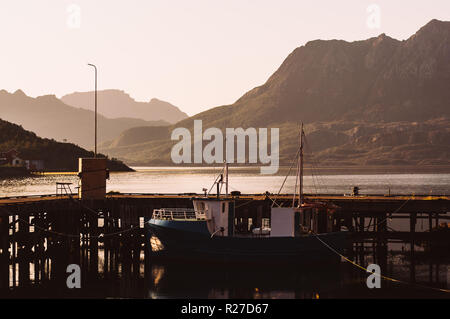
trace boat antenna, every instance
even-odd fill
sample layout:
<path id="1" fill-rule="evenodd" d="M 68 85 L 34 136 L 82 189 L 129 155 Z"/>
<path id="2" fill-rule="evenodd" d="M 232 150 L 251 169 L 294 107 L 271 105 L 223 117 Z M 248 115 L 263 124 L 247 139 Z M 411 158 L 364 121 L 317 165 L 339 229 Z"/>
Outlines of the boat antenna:
<path id="1" fill-rule="evenodd" d="M 217 198 L 221 197 L 220 196 L 221 190 L 221 186 L 223 183 L 223 174 L 220 174 L 220 178 L 217 182 L 216 184 L 217 188 Z"/>
<path id="2" fill-rule="evenodd" d="M 229 194 L 228 187 L 228 164 L 226 160 L 224 162 L 225 179 L 226 193 L 226 197 L 228 197 L 228 192 Z"/>
<path id="3" fill-rule="evenodd" d="M 217 185 L 217 186 L 222 183 L 223 183 L 223 179 L 224 167 L 219 174 L 214 181 L 214 182 L 211 187 L 207 193 L 208 194 L 210 194 L 214 186 Z M 219 191 L 218 192 L 219 194 Z"/>
<path id="4" fill-rule="evenodd" d="M 304 165 L 303 150 L 304 143 L 303 139 L 304 135 L 303 122 L 301 123 L 300 138 L 300 146 L 298 154 L 297 162 L 296 183 L 293 200 L 293 206 L 294 206 L 296 195 L 297 197 L 297 184 L 298 186 L 298 206 L 296 207 L 300 207 L 303 203 L 303 171 Z"/>
<path id="5" fill-rule="evenodd" d="M 299 208 L 303 203 L 303 188 L 304 160 L 303 152 L 304 140 L 304 136 L 303 121 L 301 125 L 300 142 L 300 154 L 299 159 L 300 163 L 299 176 L 299 204 L 298 202 Z"/>

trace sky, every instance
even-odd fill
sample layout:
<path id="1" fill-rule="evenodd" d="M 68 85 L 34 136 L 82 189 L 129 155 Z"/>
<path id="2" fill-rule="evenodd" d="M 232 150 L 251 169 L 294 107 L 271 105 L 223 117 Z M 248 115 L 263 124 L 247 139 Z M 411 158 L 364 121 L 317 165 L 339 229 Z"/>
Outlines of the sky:
<path id="1" fill-rule="evenodd" d="M 383 33 L 400 40 L 405 40 L 432 19 L 450 20 L 450 0 L 421 1 L 387 0 L 372 1 L 358 0 L 317 0 L 313 1 L 291 0 L 98 0 L 1 0 L 0 5 L 0 88 L 12 92 L 20 89 L 32 97 L 53 93 L 58 97 L 77 91 L 88 91 L 94 88 L 94 72 L 86 63 L 95 63 L 98 68 L 98 89 L 122 89 L 139 101 L 147 101 L 153 98 L 165 100 L 192 115 L 216 106 L 231 104 L 249 90 L 264 83 L 294 49 L 314 39 L 340 39 L 351 41 L 366 39 Z"/>

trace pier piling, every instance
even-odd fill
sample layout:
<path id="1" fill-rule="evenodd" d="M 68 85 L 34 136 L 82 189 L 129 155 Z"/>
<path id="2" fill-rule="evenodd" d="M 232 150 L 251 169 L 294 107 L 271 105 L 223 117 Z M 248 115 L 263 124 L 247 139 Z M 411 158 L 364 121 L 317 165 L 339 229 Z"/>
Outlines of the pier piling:
<path id="1" fill-rule="evenodd" d="M 192 208 L 191 194 L 187 195 L 163 194 L 121 194 L 108 196 L 103 199 L 80 199 L 68 196 L 7 198 L 0 199 L 0 289 L 26 285 L 60 277 L 66 278 L 66 266 L 71 263 L 79 264 L 95 278 L 120 272 L 120 266 L 139 277 L 142 251 L 147 240 L 142 225 L 151 218 L 153 210 L 166 207 Z M 319 195 L 317 196 L 305 196 L 305 200 L 334 203 L 339 208 L 332 216 L 331 231 L 350 231 L 353 249 L 347 252 L 348 256 L 363 264 L 365 256 L 370 251 L 372 257 L 384 270 L 387 266 L 388 244 L 394 242 L 409 244 L 411 261 L 415 261 L 416 247 L 425 243 L 427 247 L 433 247 L 443 239 L 435 232 L 440 220 L 449 220 L 450 199 L 442 196 L 434 199 L 428 197 L 382 196 L 350 197 L 331 195 Z M 238 226 L 248 230 L 250 221 L 256 227 L 262 226 L 263 219 L 269 219 L 271 206 L 275 197 L 269 199 L 265 193 L 261 195 L 241 195 L 235 198 L 236 206 L 235 218 Z M 393 230 L 388 227 L 392 220 L 409 222 L 409 231 Z M 280 195 L 276 200 L 282 207 L 291 205 L 292 195 Z M 428 220 L 428 227 L 416 229 L 418 219 Z M 411 262 L 411 279 L 415 278 L 414 262 Z M 435 273 L 435 266 L 430 265 L 430 279 Z"/>

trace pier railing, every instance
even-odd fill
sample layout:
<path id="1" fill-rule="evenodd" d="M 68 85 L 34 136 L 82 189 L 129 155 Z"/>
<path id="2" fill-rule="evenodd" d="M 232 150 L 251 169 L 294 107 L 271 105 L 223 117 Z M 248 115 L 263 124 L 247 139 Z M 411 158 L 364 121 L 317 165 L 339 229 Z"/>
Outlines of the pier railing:
<path id="1" fill-rule="evenodd" d="M 154 209 L 153 212 L 152 219 L 169 220 L 205 220 L 206 218 L 204 212 L 197 212 L 193 209 L 189 208 L 162 208 L 160 209 Z"/>

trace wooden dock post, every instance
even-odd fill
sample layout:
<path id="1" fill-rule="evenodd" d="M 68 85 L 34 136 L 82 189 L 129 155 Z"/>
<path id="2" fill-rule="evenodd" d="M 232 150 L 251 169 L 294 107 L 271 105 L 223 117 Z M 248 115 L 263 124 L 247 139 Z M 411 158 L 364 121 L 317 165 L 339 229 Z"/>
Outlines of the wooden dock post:
<path id="1" fill-rule="evenodd" d="M 359 248 L 359 262 L 360 264 L 364 264 L 364 257 L 365 253 L 364 248 L 365 250 L 365 245 L 364 240 L 361 240 Z M 360 215 L 362 214 L 360 212 L 359 221 L 359 231 L 362 233 L 366 232 L 365 231 L 365 220 L 364 216 Z"/>
<path id="2" fill-rule="evenodd" d="M 4 212 L 0 211 L 0 268 L 0 289 L 8 288 L 9 284 L 9 246 L 10 248 L 9 239 L 9 215 L 5 214 Z"/>
<path id="3" fill-rule="evenodd" d="M 387 265 L 388 245 L 387 240 L 385 236 L 387 231 L 387 218 L 388 218 L 386 213 L 384 213 L 375 220 L 376 222 L 376 229 L 375 229 L 377 236 L 377 243 L 376 247 L 377 253 L 377 262 L 380 266 L 383 269 L 387 269 Z"/>
<path id="4" fill-rule="evenodd" d="M 34 214 L 34 219 L 33 223 L 35 226 L 36 237 L 35 252 L 34 264 L 35 282 L 43 282 L 45 275 L 45 265 L 46 261 L 44 244 L 46 239 L 46 233 L 41 229 L 46 229 L 45 220 L 45 214 L 41 211 L 37 210 L 39 211 Z"/>
<path id="5" fill-rule="evenodd" d="M 417 217 L 417 213 L 411 213 L 410 216 L 410 270 L 411 282 L 415 282 L 415 236 L 415 232 Z"/>
<path id="6" fill-rule="evenodd" d="M 97 208 L 94 205 L 93 201 L 84 205 L 89 205 L 86 211 L 88 223 L 88 228 L 89 238 L 87 246 L 88 254 L 89 255 L 88 266 L 89 279 L 96 279 L 98 274 L 98 241 L 99 243 L 98 237 L 100 234 L 98 223 L 99 217 Z"/>
<path id="7" fill-rule="evenodd" d="M 12 287 L 16 287 L 16 280 L 17 276 L 16 271 L 16 256 L 17 252 L 16 247 L 16 231 L 17 215 L 14 214 L 10 217 L 12 217 L 11 228 L 12 226 L 11 246 L 12 250 L 11 255 L 12 276 Z"/>
<path id="8" fill-rule="evenodd" d="M 31 254 L 30 240 L 29 231 L 29 225 L 30 215 L 26 212 L 18 212 L 19 220 L 17 224 L 18 229 L 16 234 L 17 238 L 16 240 L 17 244 L 17 251 L 19 274 L 19 286 L 23 287 L 30 285 L 30 267 L 29 258 Z"/>
<path id="9" fill-rule="evenodd" d="M 154 208 L 171 207 L 190 207 L 192 195 L 131 195 L 119 194 L 100 199 L 81 200 L 62 198 L 37 197 L 10 199 L 0 199 L 0 205 L 8 211 L 0 210 L 0 285 L 9 285 L 10 280 L 16 285 L 16 277 L 23 284 L 29 275 L 26 269 L 29 261 L 34 259 L 35 279 L 45 281 L 51 264 L 51 279 L 61 280 L 67 277 L 65 270 L 69 261 L 74 262 L 81 259 L 82 270 L 93 274 L 98 266 L 98 248 L 104 241 L 105 261 L 105 272 L 118 271 L 120 264 L 137 275 L 140 269 L 140 255 L 145 231 L 139 228 L 139 218 L 149 219 Z M 430 231 L 439 223 L 440 214 L 450 211 L 450 199 L 438 200 L 412 198 L 406 206 L 404 197 L 374 198 L 366 200 L 362 198 L 337 198 L 332 196 L 321 200 L 336 204 L 340 208 L 335 227 L 337 231 L 341 230 L 340 223 L 352 232 L 354 255 L 364 266 L 365 258 L 375 244 L 375 258 L 378 264 L 382 266 L 387 257 L 388 240 L 399 240 L 411 246 L 411 259 L 413 265 L 415 256 L 414 245 L 420 240 L 427 240 L 433 236 Z M 240 198 L 240 205 L 245 204 L 237 212 L 236 218 L 245 222 L 251 217 L 255 224 L 263 218 L 270 218 L 271 201 L 258 199 L 258 195 L 251 199 L 249 194 L 247 198 Z M 387 231 L 387 216 L 405 222 L 410 221 L 409 231 Z M 68 234 L 82 234 L 81 245 L 78 239 L 42 231 L 42 229 L 50 230 Z M 132 226 L 137 228 L 127 232 L 97 240 L 96 236 L 128 229 Z M 429 221 L 428 230 L 416 229 L 417 220 L 423 217 Z M 29 232 L 29 228 L 24 221 L 28 221 L 30 216 L 34 217 L 31 223 L 39 226 L 40 230 L 35 227 L 35 234 Z M 104 218 L 104 227 L 98 227 L 98 215 Z M 431 267 L 431 277 L 435 276 L 434 263 Z M 13 278 L 9 277 L 11 264 Z M 372 220 L 369 224 L 365 224 L 366 219 Z M 279 204 L 291 202 L 285 200 Z M 29 253 L 32 246 L 34 253 Z M 88 210 L 85 206 L 90 207 L 93 211 Z M 390 215 L 385 212 L 395 212 Z M 81 251 L 81 257 L 76 251 Z"/>

